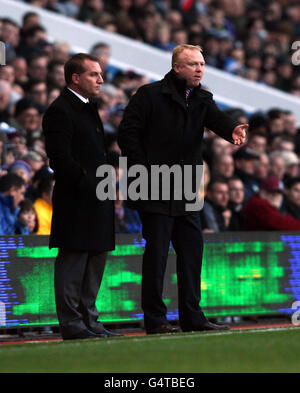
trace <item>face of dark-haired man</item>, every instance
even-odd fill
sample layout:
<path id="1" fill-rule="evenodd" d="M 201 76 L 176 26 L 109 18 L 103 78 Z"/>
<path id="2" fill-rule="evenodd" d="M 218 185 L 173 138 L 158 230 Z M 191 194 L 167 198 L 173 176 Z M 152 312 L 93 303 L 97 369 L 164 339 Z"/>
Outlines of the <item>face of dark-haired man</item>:
<path id="1" fill-rule="evenodd" d="M 100 87 L 103 83 L 103 79 L 101 75 L 102 70 L 98 62 L 92 61 L 85 58 L 83 65 L 85 69 L 84 73 L 76 74 L 74 73 L 72 76 L 72 81 L 69 87 L 81 95 L 86 98 L 91 98 L 99 96 Z"/>

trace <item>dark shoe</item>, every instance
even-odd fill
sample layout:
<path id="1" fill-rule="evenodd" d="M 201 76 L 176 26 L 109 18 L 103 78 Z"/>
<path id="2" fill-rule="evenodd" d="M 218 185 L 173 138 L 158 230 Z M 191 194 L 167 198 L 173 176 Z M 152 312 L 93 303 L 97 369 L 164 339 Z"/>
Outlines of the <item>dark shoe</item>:
<path id="1" fill-rule="evenodd" d="M 97 329 L 97 334 L 100 334 L 104 336 L 105 337 L 124 337 L 124 335 L 120 333 L 116 333 L 108 330 L 103 327 L 102 329 L 98 331 Z"/>
<path id="2" fill-rule="evenodd" d="M 93 324 L 93 327 L 89 326 L 89 330 L 93 332 L 94 333 L 103 335 L 105 337 L 120 337 L 125 336 L 122 334 L 113 332 L 106 329 L 104 327 L 101 322 L 96 322 L 98 323 Z"/>
<path id="3" fill-rule="evenodd" d="M 180 328 L 167 324 L 165 324 L 152 329 L 147 329 L 146 332 L 148 334 L 158 334 L 173 333 L 177 333 L 181 331 Z"/>
<path id="4" fill-rule="evenodd" d="M 188 331 L 206 331 L 223 330 L 228 330 L 231 328 L 227 325 L 222 325 L 211 323 L 213 322 L 206 321 L 205 323 L 197 327 L 191 329 Z"/>
<path id="5" fill-rule="evenodd" d="M 108 337 L 103 334 L 97 334 L 87 329 L 83 329 L 85 330 L 81 330 L 75 333 L 71 333 L 66 331 L 62 331 L 62 336 L 63 340 L 85 339 L 96 338 L 101 338 Z"/>

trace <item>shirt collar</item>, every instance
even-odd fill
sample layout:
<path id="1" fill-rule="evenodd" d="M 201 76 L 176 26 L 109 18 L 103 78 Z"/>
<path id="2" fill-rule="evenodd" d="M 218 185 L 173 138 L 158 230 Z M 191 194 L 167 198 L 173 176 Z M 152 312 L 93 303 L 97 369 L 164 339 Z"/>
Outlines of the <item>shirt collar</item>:
<path id="1" fill-rule="evenodd" d="M 81 95 L 70 88 L 68 86 L 68 90 L 69 90 L 79 98 L 80 100 L 86 104 L 87 103 L 89 103 L 89 99 L 82 96 Z"/>

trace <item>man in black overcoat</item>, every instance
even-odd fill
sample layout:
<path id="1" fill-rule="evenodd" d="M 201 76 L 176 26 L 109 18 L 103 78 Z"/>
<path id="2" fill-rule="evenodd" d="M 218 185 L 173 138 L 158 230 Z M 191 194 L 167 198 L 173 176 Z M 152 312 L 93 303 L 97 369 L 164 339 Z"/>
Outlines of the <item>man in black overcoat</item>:
<path id="1" fill-rule="evenodd" d="M 63 339 L 106 337 L 116 334 L 107 330 L 98 320 L 98 313 L 95 303 L 103 275 L 107 252 L 115 248 L 114 228 L 114 206 L 111 200 L 102 201 L 96 197 L 96 188 L 100 179 L 96 177 L 96 171 L 99 166 L 107 163 L 107 153 L 104 141 L 103 126 L 96 107 L 92 99 L 98 96 L 100 86 L 103 82 L 100 65 L 98 59 L 86 54 L 76 54 L 65 63 L 66 86 L 56 100 L 50 106 L 43 117 L 43 130 L 45 137 L 47 154 L 50 160 L 50 167 L 54 170 L 55 182 L 53 194 L 53 214 L 49 248 L 58 247 L 59 251 L 55 264 L 55 293 L 57 312 Z"/>
<path id="2" fill-rule="evenodd" d="M 154 165 L 166 165 L 170 168 L 174 165 L 179 165 L 182 169 L 188 165 L 194 169 L 193 175 L 190 181 L 194 186 L 198 184 L 196 166 L 202 164 L 201 152 L 204 126 L 232 143 L 239 145 L 245 143 L 247 124 L 240 124 L 220 111 L 214 101 L 211 93 L 201 88 L 200 82 L 203 75 L 205 63 L 200 46 L 181 45 L 174 49 L 172 59 L 172 69 L 162 80 L 142 86 L 130 100 L 119 128 L 118 142 L 129 168 L 137 164 L 143 165 L 149 172 Z M 203 245 L 199 211 L 191 211 L 187 209 L 186 198 L 179 199 L 174 197 L 175 183 L 174 179 L 170 184 L 171 192 L 168 201 L 160 194 L 159 198 L 132 198 L 128 191 L 128 206 L 138 210 L 143 225 L 142 234 L 146 241 L 142 271 L 142 306 L 144 313 L 145 330 L 148 334 L 177 332 L 177 328 L 167 322 L 167 309 L 162 298 L 164 277 L 170 242 L 171 240 L 177 256 L 177 266 L 179 321 L 182 331 L 211 330 L 229 328 L 209 322 L 200 307 L 200 280 L 203 249 Z M 182 185 L 185 176 L 183 171 Z M 151 189 L 151 180 L 148 185 Z M 161 180 L 160 187 L 164 185 Z"/>

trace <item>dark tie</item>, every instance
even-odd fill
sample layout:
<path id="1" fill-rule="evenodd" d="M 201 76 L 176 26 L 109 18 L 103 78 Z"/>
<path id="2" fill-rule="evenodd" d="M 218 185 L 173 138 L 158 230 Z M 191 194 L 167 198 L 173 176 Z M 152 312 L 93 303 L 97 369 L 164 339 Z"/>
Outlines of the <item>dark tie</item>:
<path id="1" fill-rule="evenodd" d="M 186 88 L 185 94 L 186 98 L 186 103 L 188 107 L 188 99 L 192 89 L 190 88 Z"/>

